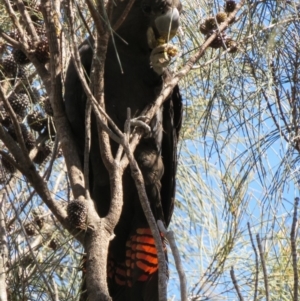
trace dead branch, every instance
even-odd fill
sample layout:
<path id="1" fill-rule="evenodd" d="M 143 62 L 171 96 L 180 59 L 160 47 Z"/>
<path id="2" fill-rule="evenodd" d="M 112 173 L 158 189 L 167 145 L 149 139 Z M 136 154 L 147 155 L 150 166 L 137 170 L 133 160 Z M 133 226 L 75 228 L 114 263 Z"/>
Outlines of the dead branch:
<path id="1" fill-rule="evenodd" d="M 90 188 L 89 181 L 89 157 L 91 145 L 91 113 L 92 109 L 90 101 L 86 103 L 85 120 L 85 141 L 84 160 L 84 175 L 85 185 L 86 195 L 86 199 L 90 199 L 89 186 Z"/>
<path id="2" fill-rule="evenodd" d="M 181 301 L 188 301 L 187 284 L 186 278 L 179 251 L 177 247 L 173 231 L 167 231 L 162 221 L 158 220 L 157 223 L 160 230 L 164 235 L 169 243 L 174 259 L 176 267 L 177 272 L 179 276 L 180 286 L 181 297 Z"/>

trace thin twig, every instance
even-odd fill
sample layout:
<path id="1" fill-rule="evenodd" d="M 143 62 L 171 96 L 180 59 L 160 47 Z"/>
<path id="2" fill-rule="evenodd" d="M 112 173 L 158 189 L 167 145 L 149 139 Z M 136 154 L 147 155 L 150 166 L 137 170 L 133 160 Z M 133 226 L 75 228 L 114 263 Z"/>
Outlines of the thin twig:
<path id="1" fill-rule="evenodd" d="M 297 256 L 296 236 L 295 233 L 297 232 L 295 231 L 297 223 L 297 213 L 299 201 L 299 197 L 295 198 L 294 206 L 294 210 L 293 219 L 290 237 L 291 237 L 291 243 L 292 259 L 293 271 L 294 279 L 294 283 L 293 287 L 294 291 L 293 297 L 293 301 L 298 301 L 298 289 L 299 285 L 298 281 L 298 275 Z"/>
<path id="2" fill-rule="evenodd" d="M 28 47 L 27 43 L 26 38 L 28 36 L 26 36 L 22 26 L 21 25 L 18 19 L 18 18 L 13 10 L 12 5 L 11 7 L 11 2 L 8 0 L 3 0 L 2 3 L 4 3 L 7 12 L 11 19 L 14 26 L 14 28 L 16 28 L 20 35 L 20 38 L 23 44 L 24 42 Z"/>
<path id="3" fill-rule="evenodd" d="M 6 233 L 5 220 L 5 202 L 6 194 L 1 195 L 0 204 L 0 300 L 3 301 L 7 301 L 6 279 L 6 269 L 8 257 L 8 249 Z"/>
<path id="4" fill-rule="evenodd" d="M 4 30 L 0 28 L 0 37 L 4 39 L 3 40 L 13 47 L 18 49 L 21 48 L 22 43 L 17 41 L 8 35 L 3 31 Z"/>
<path id="5" fill-rule="evenodd" d="M 244 301 L 244 299 L 240 291 L 239 286 L 236 279 L 234 271 L 234 269 L 235 268 L 231 267 L 230 274 L 233 284 L 238 295 L 240 301 Z"/>
<path id="6" fill-rule="evenodd" d="M 84 159 L 84 177 L 85 181 L 86 199 L 90 199 L 90 195 L 89 190 L 90 187 L 89 182 L 89 159 L 91 144 L 91 111 L 92 107 L 90 102 L 86 102 L 85 117 L 85 140 Z"/>
<path id="7" fill-rule="evenodd" d="M 137 189 L 138 194 L 141 205 L 154 239 L 157 252 L 158 262 L 158 281 L 159 301 L 167 301 L 167 267 L 166 263 L 165 254 L 162 241 L 159 230 L 152 212 L 149 201 L 146 191 L 144 179 L 140 169 L 135 159 L 132 151 L 129 144 L 128 135 L 125 135 L 123 148 L 128 158 L 130 166 L 132 178 L 134 179 L 135 185 Z M 130 110 L 127 110 L 126 131 L 127 131 L 130 124 L 131 117 Z"/>
<path id="8" fill-rule="evenodd" d="M 266 301 L 269 301 L 269 289 L 268 278 L 266 266 L 264 257 L 264 253 L 262 248 L 261 241 L 258 233 L 256 236 L 259 251 L 260 257 L 261 262 L 263 271 L 264 283 L 265 287 Z"/>
<path id="9" fill-rule="evenodd" d="M 187 286 L 186 276 L 184 270 L 184 268 L 182 264 L 180 255 L 178 247 L 177 247 L 173 231 L 167 231 L 167 230 L 164 226 L 163 222 L 160 220 L 158 220 L 157 223 L 160 230 L 164 235 L 169 243 L 174 259 L 177 272 L 179 277 L 180 285 L 181 301 L 187 301 L 188 299 Z"/>
<path id="10" fill-rule="evenodd" d="M 275 91 L 275 99 L 277 103 L 279 110 L 281 118 L 281 120 L 283 120 L 285 126 L 288 131 L 289 131 L 289 125 L 285 117 L 281 103 L 281 98 L 279 93 L 279 89 L 277 86 L 277 85 L 279 82 L 276 75 L 275 71 L 275 67 L 273 62 L 271 62 L 270 65 L 271 69 L 271 73 L 274 87 Z M 267 98 L 265 95 L 265 93 L 264 92 L 264 97 Z M 293 117 L 293 114 L 292 115 Z M 277 124 L 276 125 L 277 127 Z"/>
<path id="11" fill-rule="evenodd" d="M 102 31 L 102 24 L 103 18 L 101 16 L 94 3 L 94 1 L 90 0 L 86 0 L 86 4 L 87 4 L 89 10 L 95 25 L 97 32 L 101 33 Z"/>
<path id="12" fill-rule="evenodd" d="M 46 181 L 48 181 L 51 175 L 53 165 L 58 153 L 59 144 L 59 140 L 57 135 L 56 134 L 55 139 L 53 149 L 50 161 L 48 167 L 43 176 L 44 177 Z"/>
<path id="13" fill-rule="evenodd" d="M 75 3 L 77 10 L 78 14 L 84 25 L 84 26 L 89 34 L 90 37 L 94 40 L 93 34 L 92 33 L 85 19 L 85 18 L 82 13 L 78 3 L 77 2 Z"/>
<path id="14" fill-rule="evenodd" d="M 131 174 L 135 182 L 137 188 L 139 199 L 148 223 L 155 241 L 155 246 L 157 251 L 159 274 L 159 281 L 158 285 L 159 295 L 159 301 L 167 301 L 167 268 L 163 246 L 161 237 L 149 203 L 149 202 L 145 187 L 144 179 L 137 163 L 132 153 L 128 144 L 124 149 L 129 160 L 131 170 Z"/>
<path id="15" fill-rule="evenodd" d="M 109 39 L 111 35 L 111 29 L 110 22 L 108 17 L 111 13 L 113 8 L 113 0 L 107 0 L 104 7 L 104 1 L 97 1 L 97 9 L 99 12 L 102 19 L 101 23 L 102 31 L 97 31 L 93 55 L 92 65 L 92 69 L 94 73 L 93 82 L 94 95 L 100 108 L 106 113 L 104 96 L 105 86 L 104 77 L 106 61 L 106 57 Z M 117 170 L 118 168 L 115 163 L 113 158 L 109 136 L 107 131 L 101 126 L 99 121 L 97 121 L 98 136 L 98 140 L 100 148 L 100 152 L 102 160 L 109 173 L 110 177 L 116 177 L 120 172 L 123 173 L 123 170 Z M 112 185 L 116 182 L 112 178 L 110 181 L 113 196 L 111 199 L 109 214 L 107 215 L 107 219 L 112 221 L 115 227 L 115 219 L 113 209 L 118 211 L 121 200 L 116 193 L 121 188 Z M 110 118 L 105 117 L 102 122 L 104 126 L 107 126 L 107 122 L 111 124 L 112 128 L 116 128 L 117 133 L 121 132 L 115 125 Z M 119 136 L 123 138 L 123 133 Z"/>
<path id="16" fill-rule="evenodd" d="M 54 293 L 55 301 L 59 301 L 59 296 L 58 292 L 57 285 L 54 278 L 52 278 L 52 282 Z"/>
<path id="17" fill-rule="evenodd" d="M 23 212 L 29 203 L 32 199 L 35 193 L 36 193 L 34 189 L 30 194 L 25 202 L 23 202 L 21 208 L 19 210 L 19 214 Z M 9 229 L 14 223 L 17 217 L 16 214 L 7 224 L 7 228 Z"/>
<path id="18" fill-rule="evenodd" d="M 258 260 L 258 256 L 256 248 L 253 240 L 252 233 L 250 227 L 250 223 L 248 222 L 247 224 L 250 238 L 251 244 L 254 251 L 255 257 L 255 278 L 254 293 L 254 297 L 253 301 L 255 301 L 257 300 L 258 288 L 258 279 L 259 271 Z"/>
<path id="19" fill-rule="evenodd" d="M 39 38 L 37 34 L 36 30 L 31 19 L 27 10 L 24 5 L 23 1 L 19 0 L 15 0 L 16 3 L 19 11 L 22 17 L 22 21 L 25 23 L 25 27 L 29 29 L 28 30 L 32 37 L 31 37 L 34 43 L 34 44 L 38 42 Z"/>

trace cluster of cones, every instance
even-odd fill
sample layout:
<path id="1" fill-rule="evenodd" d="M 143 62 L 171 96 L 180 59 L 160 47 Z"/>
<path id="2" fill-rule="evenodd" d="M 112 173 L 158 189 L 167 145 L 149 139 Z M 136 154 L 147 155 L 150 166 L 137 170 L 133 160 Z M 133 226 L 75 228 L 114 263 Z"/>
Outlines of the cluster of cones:
<path id="1" fill-rule="evenodd" d="M 11 7 L 17 16 L 25 34 L 22 37 L 19 32 L 13 29 L 6 33 L 10 38 L 19 43 L 9 43 L 3 40 L 0 41 L 0 83 L 6 94 L 9 105 L 2 99 L 0 99 L 0 123 L 17 143 L 16 125 L 13 121 L 14 115 L 19 125 L 24 143 L 28 152 L 35 148 L 38 150 L 32 162 L 39 165 L 45 164 L 50 157 L 53 148 L 53 144 L 52 140 L 55 134 L 55 130 L 51 118 L 53 114 L 49 98 L 43 97 L 43 93 L 42 89 L 38 89 L 38 84 L 35 78 L 35 68 L 31 61 L 33 59 L 44 65 L 49 62 L 49 46 L 44 27 L 44 21 L 39 7 L 34 1 L 28 0 L 23 2 L 38 37 L 38 40 L 34 39 L 30 34 L 16 4 L 11 3 Z M 14 164 L 14 158 L 6 151 L 7 155 L 3 154 L 0 157 L 0 185 L 5 183 L 16 170 Z M 23 41 L 26 41 L 29 48 L 25 50 Z M 19 48 L 14 45 L 18 44 Z"/>
<path id="2" fill-rule="evenodd" d="M 236 6 L 236 2 L 232 0 L 227 0 L 225 3 L 224 11 L 218 13 L 214 16 L 206 18 L 200 25 L 200 32 L 205 35 L 207 40 L 214 33 L 218 32 L 218 28 L 223 22 L 227 21 L 229 14 L 235 10 Z M 209 46 L 216 49 L 221 48 L 229 49 L 228 52 L 233 53 L 237 51 L 237 44 L 234 40 L 227 36 L 224 31 L 221 33 L 219 33 Z M 234 20 L 230 21 L 234 23 Z"/>

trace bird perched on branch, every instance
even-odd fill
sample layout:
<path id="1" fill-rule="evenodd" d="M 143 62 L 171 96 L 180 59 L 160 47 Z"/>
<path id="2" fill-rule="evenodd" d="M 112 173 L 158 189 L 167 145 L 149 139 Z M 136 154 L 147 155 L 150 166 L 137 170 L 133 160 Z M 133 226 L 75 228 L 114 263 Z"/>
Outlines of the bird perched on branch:
<path id="1" fill-rule="evenodd" d="M 166 67 L 172 56 L 167 53 L 171 49 L 176 52 L 175 47 L 165 44 L 175 35 L 179 25 L 179 18 L 181 10 L 180 0 L 136 0 L 127 17 L 118 29 L 113 42 L 110 38 L 106 56 L 104 80 L 105 86 L 105 101 L 106 111 L 119 128 L 123 130 L 126 119 L 127 107 L 131 109 L 132 117 L 137 117 L 145 107 L 151 105 L 156 99 L 162 90 L 164 81 L 170 74 Z M 114 301 L 145 301 L 158 300 L 158 264 L 156 250 L 151 232 L 139 200 L 137 190 L 130 174 L 129 168 L 124 172 L 123 181 L 124 203 L 120 219 L 115 229 L 115 238 L 110 242 L 108 264 L 108 283 L 110 293 Z M 175 177 L 177 161 L 176 150 L 181 123 L 182 105 L 178 85 L 173 91 L 149 123 L 151 131 L 142 138 L 134 153 L 144 178 L 145 186 L 152 212 L 156 220 L 161 219 L 168 227 L 173 211 L 175 188 Z M 65 85 L 65 107 L 83 163 L 85 136 L 85 111 L 86 97 L 74 66 L 71 62 L 67 71 Z M 95 203 L 99 216 L 105 218 L 110 207 L 110 185 L 108 173 L 102 161 L 99 148 L 97 128 L 95 116 L 92 114 L 91 131 L 90 172 L 90 194 Z M 93 51 L 93 43 L 89 38 L 79 48 L 82 64 L 88 74 L 90 73 Z M 116 0 L 111 22 L 112 26 L 118 21 L 129 1 Z M 111 148 L 115 156 L 118 146 L 115 142 L 111 141 Z"/>

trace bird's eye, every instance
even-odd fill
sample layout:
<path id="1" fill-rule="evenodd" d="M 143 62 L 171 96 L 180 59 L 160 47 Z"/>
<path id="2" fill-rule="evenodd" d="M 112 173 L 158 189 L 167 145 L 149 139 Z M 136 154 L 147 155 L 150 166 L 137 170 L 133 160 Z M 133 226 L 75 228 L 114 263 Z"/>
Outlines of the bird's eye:
<path id="1" fill-rule="evenodd" d="M 142 8 L 143 12 L 147 13 L 148 14 L 152 13 L 151 12 L 151 6 L 146 4 L 147 3 L 142 3 Z"/>
<path id="2" fill-rule="evenodd" d="M 162 6 L 159 8 L 159 12 L 161 15 L 166 13 L 165 12 L 166 7 L 165 6 Z"/>

